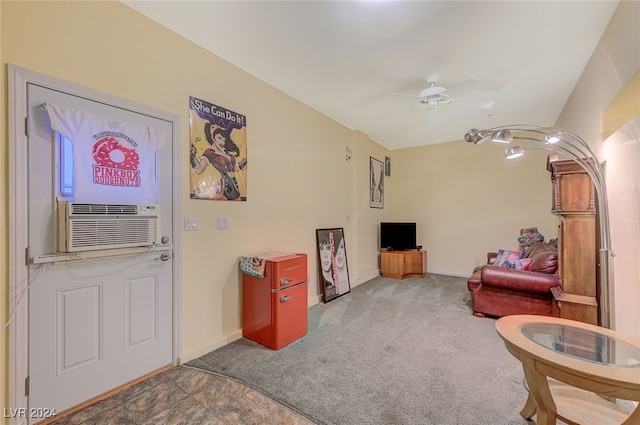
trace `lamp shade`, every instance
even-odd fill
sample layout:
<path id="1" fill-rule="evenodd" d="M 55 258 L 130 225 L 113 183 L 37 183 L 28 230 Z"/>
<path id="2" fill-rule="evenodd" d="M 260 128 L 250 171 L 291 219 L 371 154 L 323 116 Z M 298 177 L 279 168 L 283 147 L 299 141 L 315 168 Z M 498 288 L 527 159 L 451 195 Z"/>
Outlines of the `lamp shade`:
<path id="1" fill-rule="evenodd" d="M 500 143 L 509 143 L 513 140 L 513 136 L 510 130 L 504 129 L 502 129 L 495 132 L 492 137 L 492 141 Z"/>
<path id="2" fill-rule="evenodd" d="M 518 146 L 514 146 L 506 149 L 504 154 L 506 159 L 512 159 L 520 157 L 524 155 L 525 149 L 522 147 Z"/>

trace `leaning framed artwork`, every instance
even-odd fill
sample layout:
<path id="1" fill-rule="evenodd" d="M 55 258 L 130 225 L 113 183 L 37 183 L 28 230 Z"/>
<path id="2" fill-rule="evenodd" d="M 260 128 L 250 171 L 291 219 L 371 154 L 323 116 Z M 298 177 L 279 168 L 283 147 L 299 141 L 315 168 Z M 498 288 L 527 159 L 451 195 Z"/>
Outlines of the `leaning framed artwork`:
<path id="1" fill-rule="evenodd" d="M 350 285 L 345 241 L 343 228 L 328 228 L 326 229 L 316 229 L 316 237 L 318 253 L 318 275 L 319 282 L 322 286 L 323 296 L 323 302 L 326 303 L 345 294 L 350 292 Z"/>
<path id="2" fill-rule="evenodd" d="M 384 176 L 385 168 L 383 162 L 372 157 L 370 157 L 370 208 L 384 208 Z"/>

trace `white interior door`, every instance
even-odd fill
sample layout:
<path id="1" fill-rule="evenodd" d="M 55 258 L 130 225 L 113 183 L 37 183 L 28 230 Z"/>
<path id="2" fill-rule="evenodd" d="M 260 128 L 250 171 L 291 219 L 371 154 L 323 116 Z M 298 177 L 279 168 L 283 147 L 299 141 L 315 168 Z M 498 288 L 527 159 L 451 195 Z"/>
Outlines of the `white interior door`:
<path id="1" fill-rule="evenodd" d="M 173 168 L 173 130 L 171 122 L 130 111 L 29 83 L 27 89 L 29 133 L 28 142 L 28 254 L 30 258 L 55 253 L 57 248 L 57 221 L 56 198 L 60 191 L 59 160 L 55 140 L 44 103 L 50 103 L 132 124 L 163 130 L 166 138 L 156 158 L 158 197 L 163 243 L 151 250 L 125 255 L 117 254 L 99 258 L 87 258 L 64 262 L 33 264 L 29 266 L 29 321 L 28 360 L 29 388 L 28 403 L 30 409 L 55 409 L 58 413 L 173 362 Z M 31 424 L 42 418 L 32 418 Z"/>

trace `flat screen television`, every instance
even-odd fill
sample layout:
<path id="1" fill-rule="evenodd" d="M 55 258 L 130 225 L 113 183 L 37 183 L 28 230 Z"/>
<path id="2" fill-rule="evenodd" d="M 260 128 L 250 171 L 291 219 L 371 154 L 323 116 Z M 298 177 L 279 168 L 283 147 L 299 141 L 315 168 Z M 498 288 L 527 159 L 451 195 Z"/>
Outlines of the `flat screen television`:
<path id="1" fill-rule="evenodd" d="M 417 247 L 416 239 L 417 229 L 416 223 L 408 222 L 380 222 L 380 248 L 382 249 L 399 251 L 413 249 Z"/>

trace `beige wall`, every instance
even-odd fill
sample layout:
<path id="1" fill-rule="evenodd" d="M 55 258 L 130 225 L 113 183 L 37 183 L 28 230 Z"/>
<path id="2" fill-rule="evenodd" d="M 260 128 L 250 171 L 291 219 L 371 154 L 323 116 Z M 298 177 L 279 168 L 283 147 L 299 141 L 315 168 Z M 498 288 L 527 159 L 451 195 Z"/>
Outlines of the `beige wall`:
<path id="1" fill-rule="evenodd" d="M 8 83 L 6 67 L 9 63 L 182 115 L 183 168 L 179 172 L 183 182 L 182 215 L 198 217 L 199 231 L 183 233 L 183 358 L 189 358 L 221 345 L 240 334 L 238 255 L 270 249 L 303 251 L 309 253 L 310 299 L 317 300 L 315 228 L 344 226 L 352 287 L 369 279 L 378 270 L 377 225 L 382 220 L 417 220 L 420 241 L 428 251 L 429 271 L 468 276 L 476 259 L 483 262 L 486 251 L 515 246 L 519 228 L 537 225 L 547 238 L 555 237 L 555 219 L 549 214 L 550 186 L 544 155 L 526 157 L 519 163 L 508 163 L 502 159 L 502 148 L 486 144 L 474 146 L 461 142 L 391 152 L 369 140 L 367 136 L 337 123 L 169 31 L 118 2 L 0 2 L 0 52 L 3 94 Z M 249 160 L 247 203 L 192 201 L 188 199 L 188 95 L 196 96 L 247 115 Z M 558 127 L 597 139 L 600 113 L 638 68 L 638 29 L 635 25 L 639 3 L 623 2 L 611 25 L 558 123 Z M 0 105 L 0 176 L 0 224 L 0 306 L 1 316 L 6 319 L 8 282 L 8 165 L 7 98 L 3 95 Z M 385 181 L 385 209 L 369 209 L 367 188 L 370 155 L 381 160 L 386 156 L 392 157 L 392 176 Z M 7 331 L 1 331 L 0 361 L 2 406 L 8 406 Z M 230 230 L 216 231 L 214 218 L 220 214 L 229 217 Z M 354 158 L 345 161 L 345 147 L 350 146 Z"/>
<path id="2" fill-rule="evenodd" d="M 309 256 L 309 298 L 312 303 L 318 302 L 319 292 L 316 265 L 315 228 L 340 227 L 345 228 L 349 271 L 353 287 L 375 276 L 378 266 L 376 243 L 378 221 L 390 217 L 390 209 L 370 209 L 368 203 L 369 156 L 383 160 L 390 152 L 360 133 L 345 127 L 248 74 L 118 2 L 13 2 L 1 1 L 2 88 L 8 84 L 7 65 L 12 64 L 180 115 L 182 120 L 183 167 L 177 171 L 183 182 L 181 200 L 183 215 L 198 218 L 199 231 L 183 233 L 182 320 L 182 357 L 187 360 L 241 336 L 238 256 L 268 250 L 307 252 Z M 188 140 L 188 100 L 190 94 L 246 115 L 248 126 L 248 202 L 193 201 L 189 199 Z M 4 231 L 8 225 L 8 162 L 7 99 L 3 95 L 0 116 L 3 131 L 0 145 L 1 201 L 0 215 Z M 7 231 L 0 236 L 2 278 L 0 288 L 2 317 L 6 320 L 8 302 Z M 8 332 L 1 331 L 2 407 L 9 406 L 7 386 Z M 230 229 L 216 231 L 216 217 L 220 214 L 228 217 Z M 354 156 L 347 162 L 345 154 L 348 145 Z"/>
<path id="3" fill-rule="evenodd" d="M 430 272 L 463 276 L 470 275 L 475 265 L 486 263 L 486 252 L 502 249 L 518 249 L 517 239 L 521 228 L 537 227 L 547 240 L 557 237 L 557 219 L 550 213 L 551 199 L 550 173 L 546 171 L 546 155 L 538 151 L 513 161 L 506 161 L 503 154 L 505 146 L 486 142 L 479 146 L 461 141 L 394 151 L 392 209 L 394 218 L 418 222 L 418 240 L 428 252 L 428 268 Z"/>

